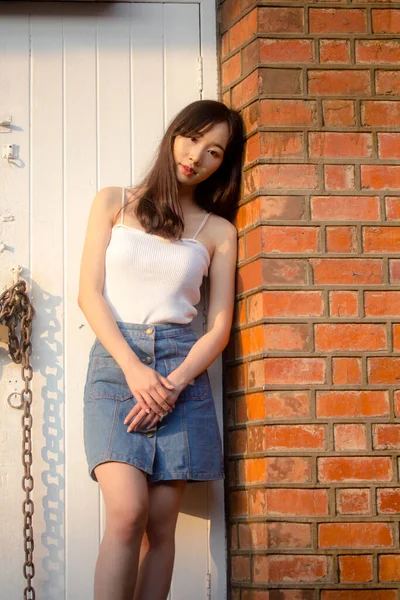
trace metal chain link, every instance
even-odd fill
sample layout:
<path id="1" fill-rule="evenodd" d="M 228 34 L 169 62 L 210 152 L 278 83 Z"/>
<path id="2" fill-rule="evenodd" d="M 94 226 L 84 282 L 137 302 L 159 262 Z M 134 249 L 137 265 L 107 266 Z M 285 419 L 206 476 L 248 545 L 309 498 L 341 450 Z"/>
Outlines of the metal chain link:
<path id="1" fill-rule="evenodd" d="M 31 341 L 32 321 L 35 311 L 26 292 L 26 281 L 20 279 L 0 295 L 0 324 L 7 326 L 8 330 L 8 340 L 9 352 L 13 362 L 17 364 L 22 363 L 21 376 L 24 382 L 24 387 L 20 393 L 20 405 L 12 405 L 10 398 L 16 393 L 11 393 L 6 402 L 13 408 L 19 409 L 23 408 L 22 425 L 22 463 L 24 467 L 24 474 L 22 478 L 22 487 L 25 493 L 25 499 L 22 504 L 22 509 L 24 517 L 24 526 L 23 531 L 24 541 L 25 561 L 23 567 L 23 573 L 28 585 L 24 588 L 24 600 L 35 600 L 35 591 L 31 583 L 35 573 L 33 558 L 34 544 L 32 518 L 34 511 L 34 504 L 30 496 L 34 486 L 34 481 L 31 473 L 32 459 L 32 438 L 31 434 L 32 424 L 31 406 L 33 397 L 29 384 L 32 379 L 33 371 L 29 359 L 32 352 Z M 15 331 L 20 324 L 20 341 Z"/>

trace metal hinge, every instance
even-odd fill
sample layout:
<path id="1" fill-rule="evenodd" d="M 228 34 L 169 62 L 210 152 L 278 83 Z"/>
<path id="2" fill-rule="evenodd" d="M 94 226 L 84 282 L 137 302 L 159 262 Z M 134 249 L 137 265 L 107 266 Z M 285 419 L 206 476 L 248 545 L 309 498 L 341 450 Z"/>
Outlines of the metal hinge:
<path id="1" fill-rule="evenodd" d="M 202 58 L 201 56 L 197 58 L 197 79 L 198 89 L 201 93 L 203 90 L 203 56 Z"/>
<path id="2" fill-rule="evenodd" d="M 211 573 L 208 572 L 206 575 L 206 594 L 207 599 L 210 598 L 211 598 Z"/>

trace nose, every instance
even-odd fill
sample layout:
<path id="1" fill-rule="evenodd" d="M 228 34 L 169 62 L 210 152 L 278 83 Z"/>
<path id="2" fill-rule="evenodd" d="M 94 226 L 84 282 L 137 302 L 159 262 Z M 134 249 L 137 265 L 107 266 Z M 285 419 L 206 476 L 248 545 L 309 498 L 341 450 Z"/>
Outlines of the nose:
<path id="1" fill-rule="evenodd" d="M 201 158 L 200 153 L 196 153 L 196 155 L 193 151 L 190 155 L 190 159 L 194 166 L 199 166 L 201 161 Z"/>

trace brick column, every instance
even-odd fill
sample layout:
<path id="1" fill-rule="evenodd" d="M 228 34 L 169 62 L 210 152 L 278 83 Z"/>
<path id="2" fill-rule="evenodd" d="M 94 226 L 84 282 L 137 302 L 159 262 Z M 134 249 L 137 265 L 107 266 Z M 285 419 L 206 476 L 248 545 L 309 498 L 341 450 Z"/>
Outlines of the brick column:
<path id="1" fill-rule="evenodd" d="M 242 111 L 248 134 L 242 204 L 236 221 L 240 234 L 236 316 L 231 341 L 225 356 L 227 423 L 227 490 L 231 600 L 399 600 L 400 578 L 399 522 L 400 518 L 399 456 L 400 440 L 400 3 L 359 1 L 326 2 L 225 0 L 220 6 L 221 48 L 221 89 L 224 102 Z"/>

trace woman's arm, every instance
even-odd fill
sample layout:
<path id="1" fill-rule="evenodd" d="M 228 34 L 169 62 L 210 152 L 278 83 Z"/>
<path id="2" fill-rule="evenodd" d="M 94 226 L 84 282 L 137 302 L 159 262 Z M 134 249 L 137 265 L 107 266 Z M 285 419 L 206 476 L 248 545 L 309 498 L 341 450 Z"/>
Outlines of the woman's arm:
<path id="1" fill-rule="evenodd" d="M 141 362 L 122 335 L 109 306 L 103 295 L 105 254 L 110 239 L 114 216 L 119 209 L 121 200 L 121 188 L 115 187 L 105 187 L 100 190 L 94 198 L 89 216 L 86 235 L 81 261 L 78 304 L 97 337 L 123 370 L 129 386 L 137 399 L 140 406 L 148 412 L 152 409 L 158 414 L 164 414 L 165 410 L 170 411 L 171 407 L 166 401 L 169 396 L 169 391 L 174 388 L 165 378 Z M 135 385 L 135 392 L 131 389 Z"/>
<path id="2" fill-rule="evenodd" d="M 180 366 L 168 375 L 168 380 L 181 392 L 194 378 L 205 370 L 217 357 L 228 344 L 233 316 L 235 296 L 235 281 L 237 257 L 237 229 L 226 220 L 221 218 L 219 220 L 215 238 L 217 239 L 209 271 L 210 285 L 210 297 L 207 324 L 207 331 L 192 347 L 189 353 Z M 127 431 L 135 430 L 139 425 L 151 427 L 157 422 L 158 417 L 150 414 L 146 417 L 140 407 L 134 407 L 127 417 L 125 423 L 131 422 Z"/>

